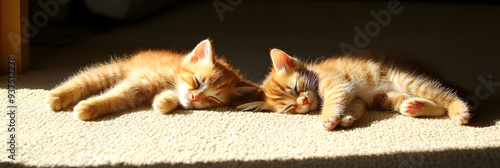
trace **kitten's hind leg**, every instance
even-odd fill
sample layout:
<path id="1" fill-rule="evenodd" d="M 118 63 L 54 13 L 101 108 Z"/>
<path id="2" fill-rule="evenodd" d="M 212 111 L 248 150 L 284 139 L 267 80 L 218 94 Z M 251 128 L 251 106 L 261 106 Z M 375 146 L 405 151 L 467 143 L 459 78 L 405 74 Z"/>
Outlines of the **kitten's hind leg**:
<path id="1" fill-rule="evenodd" d="M 179 102 L 174 90 L 166 90 L 155 96 L 152 106 L 154 110 L 164 114 L 168 113 L 174 110 L 179 106 Z"/>
<path id="2" fill-rule="evenodd" d="M 340 124 L 343 127 L 348 127 L 352 125 L 354 121 L 359 119 L 366 109 L 367 105 L 365 101 L 362 99 L 358 97 L 356 97 L 348 104 L 345 114 L 341 117 Z"/>
<path id="3" fill-rule="evenodd" d="M 110 64 L 108 65 L 102 65 L 98 67 L 88 69 L 83 71 L 79 74 L 74 76 L 49 92 L 45 100 L 48 109 L 55 111 L 59 111 L 68 106 L 72 104 L 76 103 L 85 98 L 89 96 L 105 89 L 123 79 L 124 75 L 124 71 L 122 67 L 118 64 Z"/>
<path id="4" fill-rule="evenodd" d="M 103 94 L 83 100 L 74 107 L 74 113 L 77 118 L 85 121 L 97 118 L 97 117 L 116 112 L 132 108 L 142 104 L 147 100 L 151 98 L 158 92 L 159 86 L 155 86 L 147 80 L 139 78 L 133 78 L 133 80 L 127 80 L 122 82 Z"/>
<path id="5" fill-rule="evenodd" d="M 441 116 L 445 115 L 446 111 L 446 109 L 429 100 L 421 98 L 411 98 L 402 102 L 402 104 L 399 110 L 403 115 L 410 116 L 429 116 L 434 117 Z"/>
<path id="6" fill-rule="evenodd" d="M 454 90 L 445 86 L 440 82 L 424 75 L 417 75 L 405 73 L 404 72 L 394 76 L 392 80 L 394 84 L 400 88 L 405 92 L 415 96 L 423 99 L 428 100 L 439 106 L 443 107 L 448 110 L 448 115 L 452 121 L 459 125 L 464 125 L 468 123 L 471 117 L 470 110 L 467 104 L 462 100 L 458 97 Z M 441 116 L 441 110 L 438 112 L 425 115 L 437 116 Z M 416 108 L 417 107 L 422 105 L 417 104 Z M 426 106 L 428 104 L 422 103 Z"/>
<path id="7" fill-rule="evenodd" d="M 397 111 L 406 116 L 443 116 L 446 112 L 445 108 L 444 108 L 429 100 L 408 95 L 401 92 L 389 92 L 386 98 L 382 100 L 381 104 L 382 108 Z"/>

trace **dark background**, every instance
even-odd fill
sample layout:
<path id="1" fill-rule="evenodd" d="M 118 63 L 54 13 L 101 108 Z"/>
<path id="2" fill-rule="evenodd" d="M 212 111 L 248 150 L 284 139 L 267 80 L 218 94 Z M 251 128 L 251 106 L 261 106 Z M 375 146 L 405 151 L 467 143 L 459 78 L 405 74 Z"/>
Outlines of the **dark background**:
<path id="1" fill-rule="evenodd" d="M 270 65 L 268 52 L 270 48 L 279 48 L 304 60 L 314 60 L 318 58 L 342 53 L 339 45 L 343 42 L 353 45 L 357 33 L 353 28 L 358 27 L 363 31 L 366 24 L 376 19 L 369 12 L 387 10 L 388 1 L 254 1 L 243 0 L 239 5 L 231 6 L 232 11 L 223 12 L 224 20 L 219 18 L 212 1 L 165 1 L 151 0 L 133 4 L 128 7 L 128 13 L 121 18 L 114 18 L 93 12 L 83 0 L 72 0 L 67 4 L 61 5 L 56 16 L 50 18 L 49 24 L 39 27 L 36 35 L 30 39 L 33 70 L 42 69 L 50 62 L 68 60 L 76 60 L 75 71 L 82 66 L 98 61 L 105 60 L 111 55 L 124 55 L 138 50 L 152 48 L 163 48 L 179 50 L 190 50 L 199 42 L 208 37 L 212 39 L 216 52 L 224 57 L 250 79 L 256 82 L 261 81 L 267 73 Z M 490 74 L 497 82 L 500 75 L 498 64 L 500 60 L 498 52 L 500 35 L 500 6 L 494 1 L 464 1 L 414 1 L 400 1 L 400 5 L 403 9 L 401 13 L 391 15 L 391 20 L 386 27 L 381 27 L 378 35 L 371 37 L 368 47 L 406 53 L 410 57 L 431 67 L 441 75 L 443 80 L 451 81 L 468 90 L 470 95 L 477 97 L 478 86 L 481 94 L 490 93 L 498 96 L 500 91 L 485 90 L 480 78 L 487 79 Z M 30 4 L 30 17 L 43 9 L 33 0 Z M 67 49 L 85 56 L 70 56 L 61 55 Z M 219 0 L 222 4 L 231 5 L 225 0 Z M 111 9 L 119 4 L 111 4 Z M 87 52 L 92 53 L 88 55 L 83 54 Z"/>

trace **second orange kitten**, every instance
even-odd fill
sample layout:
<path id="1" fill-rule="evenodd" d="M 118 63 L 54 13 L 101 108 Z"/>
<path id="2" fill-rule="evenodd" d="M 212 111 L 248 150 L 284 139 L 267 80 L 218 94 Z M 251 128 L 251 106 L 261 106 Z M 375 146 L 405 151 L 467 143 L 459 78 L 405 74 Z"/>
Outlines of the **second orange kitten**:
<path id="1" fill-rule="evenodd" d="M 277 49 L 273 49 L 270 53 L 273 65 L 272 70 L 261 86 L 263 93 L 262 101 L 256 101 L 238 106 L 239 109 L 248 110 L 254 109 L 261 110 L 268 110 L 280 113 L 304 113 L 321 108 L 320 124 L 325 130 L 332 130 L 338 125 L 346 127 L 351 126 L 354 121 L 358 120 L 369 107 L 375 107 L 397 111 L 406 116 L 444 116 L 447 111 L 451 120 L 457 124 L 467 124 L 471 116 L 468 105 L 458 97 L 453 89 L 444 86 L 438 81 L 419 71 L 417 67 L 402 63 L 386 53 L 376 52 L 367 52 L 360 54 L 350 54 L 324 60 L 314 64 L 306 64 Z"/>

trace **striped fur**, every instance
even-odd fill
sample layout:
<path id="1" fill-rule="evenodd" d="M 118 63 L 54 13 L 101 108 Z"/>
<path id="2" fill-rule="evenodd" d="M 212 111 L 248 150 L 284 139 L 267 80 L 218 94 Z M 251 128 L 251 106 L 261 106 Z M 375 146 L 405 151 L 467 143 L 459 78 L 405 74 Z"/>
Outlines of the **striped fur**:
<path id="1" fill-rule="evenodd" d="M 372 51 L 359 54 L 349 54 L 328 59 L 312 64 L 306 64 L 277 49 L 273 49 L 270 54 L 273 61 L 273 69 L 261 86 L 263 93 L 263 101 L 253 102 L 241 105 L 237 108 L 248 110 L 252 109 L 267 110 L 282 113 L 303 113 L 317 109 L 317 102 L 322 100 L 320 123 L 325 130 L 332 130 L 338 125 L 348 127 L 363 114 L 367 107 L 374 108 L 380 108 L 397 111 L 406 116 L 444 116 L 447 110 L 450 118 L 457 124 L 467 124 L 471 116 L 467 104 L 457 96 L 454 90 L 445 86 L 440 82 L 421 72 L 419 68 L 387 53 Z M 304 85 L 313 86 L 306 89 L 301 88 L 299 94 L 291 88 Z M 308 103 L 304 104 L 301 100 L 306 92 Z M 309 109 L 300 111 L 296 109 Z"/>
<path id="2" fill-rule="evenodd" d="M 50 110 L 59 111 L 71 105 L 76 104 L 73 110 L 76 117 L 81 120 L 90 120 L 108 114 L 136 107 L 150 101 L 154 110 L 163 113 L 168 113 L 180 107 L 186 109 L 198 109 L 228 105 L 232 99 L 240 96 L 244 93 L 257 90 L 256 86 L 242 77 L 237 71 L 226 63 L 224 59 L 216 57 L 212 52 L 211 42 L 207 39 L 199 43 L 191 53 L 183 54 L 161 50 L 154 50 L 142 51 L 128 58 L 122 59 L 115 59 L 108 63 L 98 64 L 85 69 L 49 92 L 45 101 Z"/>

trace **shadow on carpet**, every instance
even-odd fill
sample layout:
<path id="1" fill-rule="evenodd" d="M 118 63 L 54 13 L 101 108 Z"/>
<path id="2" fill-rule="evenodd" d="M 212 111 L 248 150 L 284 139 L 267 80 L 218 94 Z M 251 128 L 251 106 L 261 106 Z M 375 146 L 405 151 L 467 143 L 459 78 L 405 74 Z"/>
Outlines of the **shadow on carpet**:
<path id="1" fill-rule="evenodd" d="M 104 165 L 91 168 L 105 168 L 109 167 L 118 168 L 135 168 L 144 167 L 149 168 L 172 167 L 198 168 L 201 167 L 295 167 L 299 168 L 304 167 L 451 167 L 455 168 L 460 167 L 494 167 L 500 165 L 500 148 L 489 148 L 473 150 L 448 150 L 437 152 L 408 152 L 384 155 L 358 156 L 354 156 L 330 158 L 307 158 L 302 160 L 294 159 L 273 160 L 239 161 L 230 161 L 207 163 L 181 164 L 174 164 L 162 163 L 150 165 L 128 165 L 124 164 L 112 165 Z M 26 166 L 18 164 L 6 163 L 1 163 L 2 167 L 25 168 L 29 168 L 34 166 Z M 53 166 L 61 168 L 70 168 L 65 166 Z"/>

